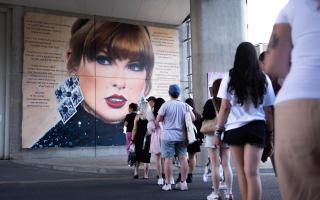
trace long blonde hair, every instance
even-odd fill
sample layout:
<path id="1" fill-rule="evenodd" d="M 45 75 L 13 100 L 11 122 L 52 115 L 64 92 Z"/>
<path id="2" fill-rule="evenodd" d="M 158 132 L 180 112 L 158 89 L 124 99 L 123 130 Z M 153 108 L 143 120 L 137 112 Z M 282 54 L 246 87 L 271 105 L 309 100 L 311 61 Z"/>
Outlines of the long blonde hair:
<path id="1" fill-rule="evenodd" d="M 140 101 L 139 110 L 139 115 L 140 119 L 147 119 L 148 105 L 149 105 L 147 101 L 142 101 L 141 103 Z"/>

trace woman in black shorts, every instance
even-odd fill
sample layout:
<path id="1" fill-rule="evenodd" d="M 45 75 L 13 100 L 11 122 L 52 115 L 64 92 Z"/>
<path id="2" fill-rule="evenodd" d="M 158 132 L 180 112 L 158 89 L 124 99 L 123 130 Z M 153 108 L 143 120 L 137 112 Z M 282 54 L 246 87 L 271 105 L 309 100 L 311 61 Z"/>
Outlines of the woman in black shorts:
<path id="1" fill-rule="evenodd" d="M 195 110 L 194 102 L 192 98 L 189 98 L 184 101 L 193 108 L 193 112 L 196 118 L 193 122 L 197 130 L 197 132 L 196 137 L 197 141 L 187 146 L 188 158 L 189 169 L 188 174 L 186 181 L 187 183 L 191 183 L 192 181 L 193 173 L 195 169 L 196 165 L 196 153 L 201 151 L 200 147 L 203 142 L 203 139 L 204 137 L 200 130 L 202 123 L 201 115 Z"/>
<path id="2" fill-rule="evenodd" d="M 273 102 L 275 97 L 270 79 L 260 69 L 255 48 L 250 42 L 243 42 L 238 47 L 236 53 L 233 68 L 224 77 L 219 88 L 218 97 L 222 99 L 214 140 L 214 144 L 219 144 L 222 140 L 230 146 L 232 157 L 237 171 L 238 181 L 242 199 L 253 199 L 257 200 L 261 199 L 262 190 L 260 177 L 258 168 L 265 143 L 265 136 L 266 132 L 265 123 L 268 122 L 269 130 L 273 130 L 273 125 L 270 113 Z"/>

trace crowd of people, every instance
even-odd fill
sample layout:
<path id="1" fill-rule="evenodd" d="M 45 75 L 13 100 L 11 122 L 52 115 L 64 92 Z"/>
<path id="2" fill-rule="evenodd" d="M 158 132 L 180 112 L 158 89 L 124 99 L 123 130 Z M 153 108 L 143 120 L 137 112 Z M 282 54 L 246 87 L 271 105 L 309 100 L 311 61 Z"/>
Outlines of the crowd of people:
<path id="1" fill-rule="evenodd" d="M 320 52 L 316 51 L 320 33 L 320 26 L 313 26 L 320 21 L 320 0 L 297 1 L 290 0 L 280 13 L 275 23 L 267 51 L 263 52 L 258 56 L 254 45 L 248 42 L 241 42 L 236 50 L 233 67 L 220 79 L 216 79 L 211 87 L 212 98 L 206 101 L 201 116 L 195 109 L 193 99 L 189 98 L 184 102 L 178 100 L 181 92 L 178 85 L 170 85 L 168 92 L 171 99 L 165 102 L 162 98 L 151 97 L 147 99 L 151 109 L 151 114 L 142 106 L 139 114 L 135 114 L 136 109 L 130 108 L 126 119 L 133 121 L 127 123 L 127 148 L 132 142 L 136 144 L 137 159 L 134 174 L 136 178 L 139 162 L 150 163 L 150 155 L 154 154 L 156 159 L 157 183 L 162 186 L 162 190 L 167 191 L 171 190 L 174 182 L 172 171 L 172 164 L 176 157 L 179 161 L 180 165 L 178 178 L 175 187 L 180 190 L 188 190 L 188 183 L 192 183 L 192 179 L 197 155 L 203 142 L 208 151 L 208 156 L 211 164 L 212 192 L 207 196 L 207 200 L 222 199 L 219 191 L 221 178 L 219 169 L 221 164 L 223 171 L 223 180 L 227 189 L 225 199 L 233 199 L 232 188 L 233 176 L 230 164 L 231 156 L 237 175 L 238 183 L 242 200 L 257 200 L 262 199 L 262 187 L 259 172 L 259 163 L 270 155 L 277 168 L 277 173 L 282 199 L 319 199 L 320 179 L 319 154 L 319 120 L 320 99 L 318 75 L 319 71 Z M 197 141 L 187 146 L 184 130 L 184 116 L 187 112 L 191 113 L 192 119 L 197 129 Z M 202 121 L 216 119 L 216 124 L 212 131 L 205 134 L 201 133 Z M 146 154 L 146 159 L 140 159 L 141 145 Z M 148 178 L 148 167 L 145 167 L 144 178 Z M 146 123 L 137 123 L 146 118 Z M 128 124 L 134 124 L 132 129 Z M 138 137 L 143 143 L 138 143 Z M 275 142 L 275 150 L 272 148 Z"/>
<path id="2" fill-rule="evenodd" d="M 135 158 L 133 177 L 139 179 L 139 167 L 142 162 L 144 166 L 143 179 L 149 178 L 149 167 L 151 155 L 155 157 L 157 184 L 162 186 L 162 190 L 167 191 L 172 190 L 172 186 L 176 181 L 175 188 L 179 190 L 188 190 L 188 184 L 191 183 L 196 164 L 197 151 L 200 153 L 202 142 L 207 149 L 211 168 L 212 192 L 207 196 L 207 200 L 221 199 L 220 188 L 220 182 L 224 182 L 226 189 L 225 199 L 233 199 L 232 189 L 233 177 L 230 161 L 232 156 L 238 177 L 238 181 L 242 199 L 261 199 L 262 189 L 258 170 L 264 147 L 273 143 L 273 139 L 266 142 L 266 138 L 273 138 L 273 114 L 272 106 L 275 98 L 273 86 L 269 77 L 263 72 L 263 68 L 253 45 L 248 42 L 242 42 L 237 49 L 233 66 L 227 74 L 213 82 L 211 89 L 212 98 L 207 100 L 204 105 L 202 115 L 197 112 L 192 98 L 188 98 L 183 102 L 179 100 L 180 88 L 177 84 L 170 85 L 168 91 L 170 100 L 166 101 L 162 98 L 151 96 L 145 100 L 143 99 L 139 104 L 131 103 L 124 123 L 126 135 L 126 149 L 129 153 L 130 146 L 134 144 L 136 157 Z M 195 143 L 190 144 L 186 143 L 184 116 L 188 111 L 191 115 L 193 122 L 197 130 Z M 211 132 L 201 133 L 202 121 L 217 118 L 216 125 Z M 179 162 L 179 171 L 178 178 L 174 181 L 172 166 L 176 158 Z M 223 179 L 220 175 L 220 165 L 223 170 Z"/>

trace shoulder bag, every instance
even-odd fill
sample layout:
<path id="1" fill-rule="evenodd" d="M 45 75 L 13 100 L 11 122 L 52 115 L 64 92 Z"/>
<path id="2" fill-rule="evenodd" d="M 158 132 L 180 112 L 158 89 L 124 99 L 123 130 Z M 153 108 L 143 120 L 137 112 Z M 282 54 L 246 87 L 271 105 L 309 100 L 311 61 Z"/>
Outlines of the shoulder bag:
<path id="1" fill-rule="evenodd" d="M 215 119 L 208 120 L 204 120 L 202 123 L 200 130 L 201 133 L 205 134 L 209 134 L 214 132 L 215 130 L 215 129 L 217 122 L 217 117 L 213 118 Z"/>
<path id="2" fill-rule="evenodd" d="M 195 142 L 196 140 L 197 142 L 196 136 L 195 138 L 195 134 L 197 134 L 197 130 L 194 124 L 193 124 L 190 112 L 189 113 L 188 108 L 187 106 L 189 105 L 186 105 L 187 112 L 185 114 L 185 129 L 187 144 L 191 144 Z"/>

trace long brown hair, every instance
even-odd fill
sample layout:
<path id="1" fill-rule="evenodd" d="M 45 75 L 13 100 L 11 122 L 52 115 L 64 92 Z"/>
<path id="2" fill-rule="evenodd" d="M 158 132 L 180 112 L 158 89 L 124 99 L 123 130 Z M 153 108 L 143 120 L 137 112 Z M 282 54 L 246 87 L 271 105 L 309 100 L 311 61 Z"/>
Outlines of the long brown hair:
<path id="1" fill-rule="evenodd" d="M 251 43 L 247 42 L 242 42 L 237 48 L 235 56 L 234 65 L 232 69 L 230 69 L 229 74 L 230 80 L 228 84 L 228 92 L 233 93 L 237 97 L 237 101 L 240 105 L 244 105 L 248 101 L 252 101 L 255 107 L 258 107 L 258 105 L 263 103 L 263 98 L 267 88 L 267 82 L 266 77 L 260 68 L 255 47 Z"/>
<path id="2" fill-rule="evenodd" d="M 213 82 L 212 87 L 212 97 L 213 95 L 212 101 L 216 111 L 219 112 L 219 111 L 221 104 L 221 98 L 218 98 L 217 96 L 219 89 L 222 79 L 220 78 L 218 79 L 217 79 Z"/>

